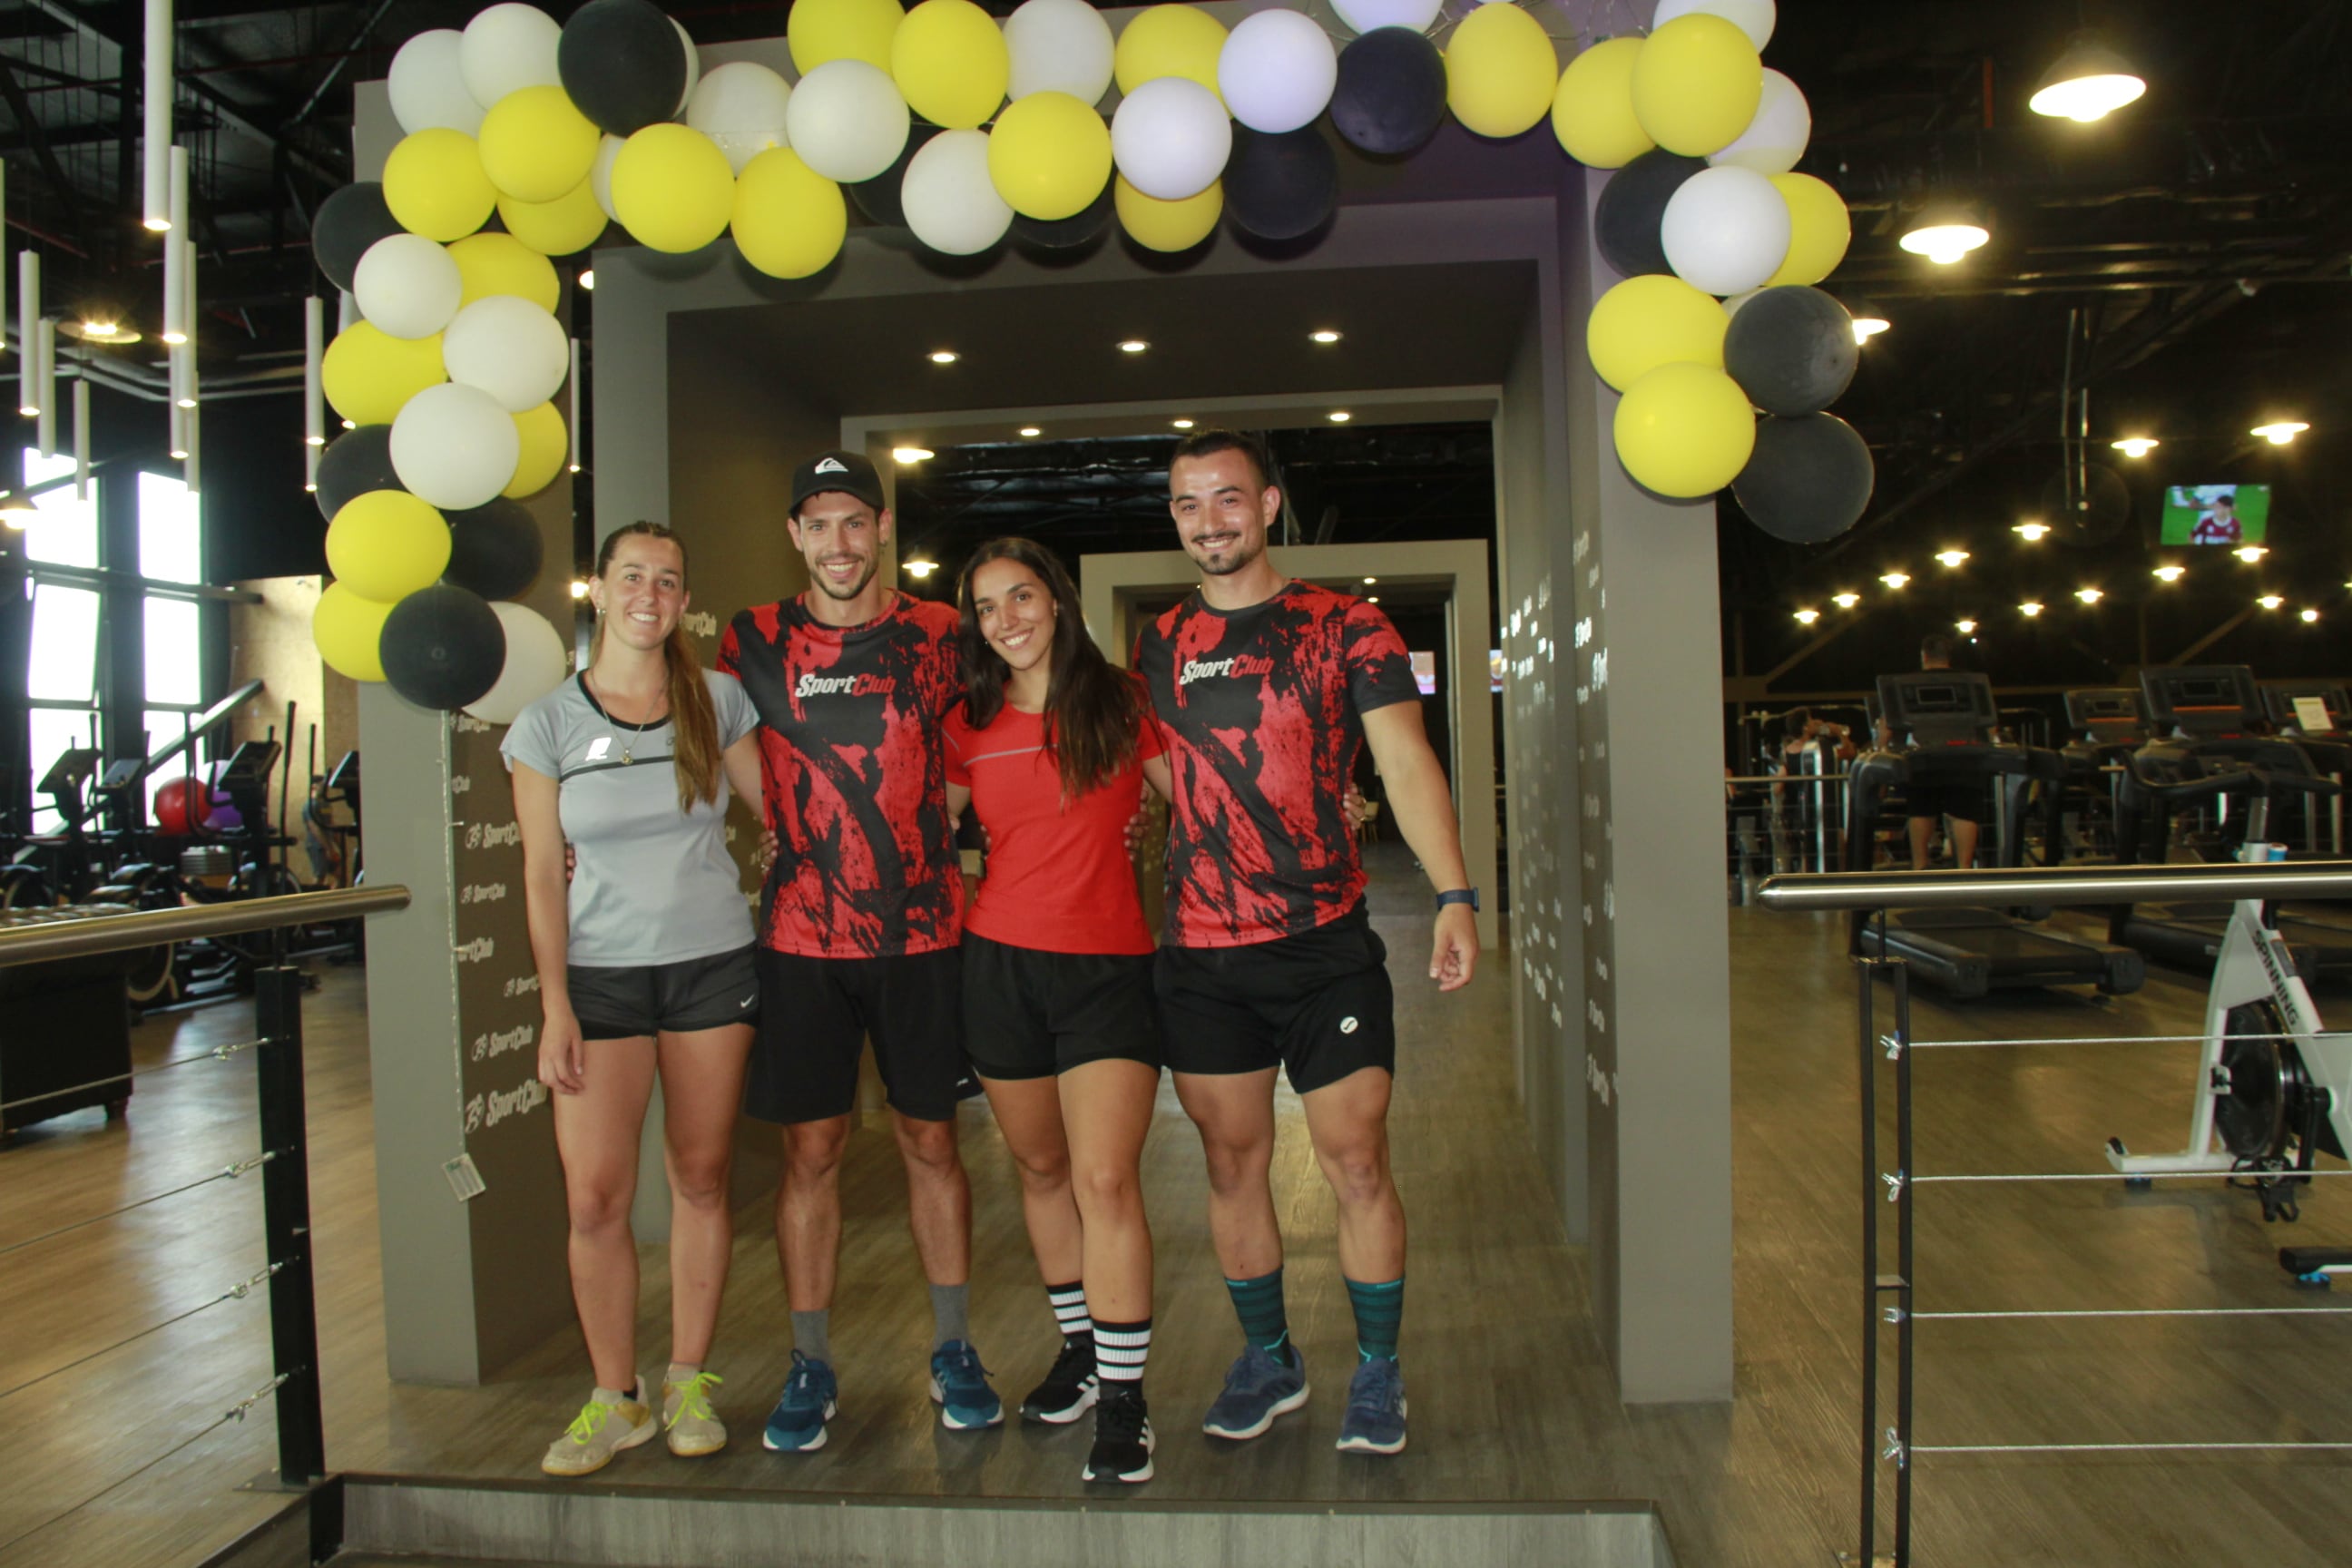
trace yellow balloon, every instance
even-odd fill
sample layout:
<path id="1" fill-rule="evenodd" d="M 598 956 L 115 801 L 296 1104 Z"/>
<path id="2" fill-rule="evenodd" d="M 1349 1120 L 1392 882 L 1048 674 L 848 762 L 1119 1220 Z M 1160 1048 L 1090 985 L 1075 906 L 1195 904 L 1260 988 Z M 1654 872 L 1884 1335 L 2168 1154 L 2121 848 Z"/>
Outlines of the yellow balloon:
<path id="1" fill-rule="evenodd" d="M 809 277 L 830 264 L 845 242 L 847 222 L 846 203 L 838 184 L 810 170 L 797 153 L 780 146 L 758 153 L 737 178 L 731 222 L 733 239 L 747 262 L 765 275 L 787 279 Z"/>
<path id="2" fill-rule="evenodd" d="M 1550 38 L 1532 15 L 1510 4 L 1487 4 L 1477 6 L 1458 25 L 1445 52 L 1448 106 L 1461 123 L 1475 133 L 1494 139 L 1520 135 L 1542 121 L 1552 107 L 1561 74 Z"/>
<path id="3" fill-rule="evenodd" d="M 586 250 L 602 236 L 608 220 L 594 196 L 592 184 L 584 179 L 570 192 L 551 202 L 532 203 L 501 195 L 497 209 L 509 235 L 531 250 L 546 257 L 567 256 Z"/>
<path id="4" fill-rule="evenodd" d="M 525 202 L 553 202 L 587 179 L 601 142 L 601 131 L 577 110 L 561 86 L 540 85 L 511 91 L 488 110 L 478 134 L 479 155 L 484 171 L 499 193 Z"/>
<path id="5" fill-rule="evenodd" d="M 1661 364 L 1636 382 L 1625 392 L 1613 418 L 1614 446 L 1626 471 L 1638 482 L 1656 493 L 1672 499 L 1696 499 L 1721 489 L 1737 477 L 1753 453 L 1757 418 L 1746 395 L 1723 370 L 1693 363 Z"/>
<path id="6" fill-rule="evenodd" d="M 911 110 L 924 119 L 948 129 L 976 129 L 991 118 L 1003 101 L 1009 80 L 1009 51 L 998 22 L 971 0 L 924 0 L 905 16 L 893 39 L 889 68 Z"/>
<path id="7" fill-rule="evenodd" d="M 328 584 L 313 612 L 312 638 L 324 662 L 338 672 L 357 681 L 382 682 L 386 679 L 379 650 L 383 624 L 394 605 L 365 599 L 341 583 Z"/>
<path id="8" fill-rule="evenodd" d="M 1791 217 L 1791 241 L 1788 256 L 1765 286 L 1810 285 L 1824 280 L 1843 258 L 1851 241 L 1851 218 L 1845 204 L 1832 187 L 1812 175 L 1791 173 L 1769 176 L 1788 203 Z"/>
<path id="9" fill-rule="evenodd" d="M 1588 351 L 1596 372 L 1612 387 L 1622 393 L 1654 368 L 1666 363 L 1692 363 L 1720 370 L 1729 315 L 1715 298 L 1670 275 L 1645 275 L 1624 279 L 1608 290 L 1595 305 L 1587 326 Z"/>
<path id="10" fill-rule="evenodd" d="M 404 490 L 368 491 L 345 503 L 332 520 L 324 541 L 328 565 L 336 580 L 364 599 L 388 605 L 436 582 L 446 567 L 451 552 L 451 532 L 441 514 L 428 503 Z"/>
<path id="11" fill-rule="evenodd" d="M 658 123 L 630 135 L 614 160 L 611 185 L 614 211 L 633 237 L 652 249 L 677 255 L 703 248 L 726 231 L 735 203 L 734 174 L 725 155 L 704 133 L 677 123 Z"/>
<path id="12" fill-rule="evenodd" d="M 560 302 L 560 281 L 547 257 L 515 235 L 489 233 L 470 236 L 447 247 L 461 273 L 461 306 L 491 295 L 510 294 L 528 300 L 552 314 Z"/>
<path id="13" fill-rule="evenodd" d="M 484 169 L 476 139 L 453 129 L 439 127 L 413 132 L 396 144 L 385 162 L 383 194 L 393 216 L 406 230 L 446 244 L 471 234 L 488 219 L 498 195 Z"/>
<path id="14" fill-rule="evenodd" d="M 1206 12 L 1190 5 L 1165 4 L 1150 6 L 1132 17 L 1119 35 L 1115 47 L 1114 77 L 1122 95 L 1147 81 L 1166 76 L 1183 76 L 1219 94 L 1218 62 L 1228 34 L 1224 26 Z"/>
<path id="15" fill-rule="evenodd" d="M 1591 168 L 1617 169 L 1656 145 L 1634 113 L 1632 99 L 1633 67 L 1644 41 L 1638 37 L 1605 39 L 1579 55 L 1562 74 L 1552 103 L 1551 119 L 1556 136 L 1568 154 Z"/>
<path id="16" fill-rule="evenodd" d="M 890 70 L 893 41 L 904 14 L 898 0 L 795 0 L 787 20 L 787 42 L 797 72 L 803 77 L 819 65 L 838 58 L 858 58 L 887 71 Z"/>
<path id="17" fill-rule="evenodd" d="M 1066 93 L 1041 90 L 1013 102 L 998 119 L 989 139 L 988 167 L 996 192 L 1018 213 L 1045 222 L 1070 217 L 1087 208 L 1098 196 L 1112 174 L 1112 150 L 1108 128 L 1097 110 Z"/>
<path id="18" fill-rule="evenodd" d="M 1710 13 L 1687 13 L 1657 28 L 1643 44 L 1631 74 L 1632 101 L 1643 130 L 1661 147 L 1685 156 L 1706 156 L 1737 141 L 1754 119 L 1762 92 L 1762 67 L 1756 47 L 1738 26 Z"/>
<path id="19" fill-rule="evenodd" d="M 500 494 L 520 500 L 548 487 L 567 466 L 570 449 L 568 430 L 562 417 L 551 402 L 511 416 L 520 437 L 520 453 L 515 475 Z"/>
<path id="20" fill-rule="evenodd" d="M 1222 216 L 1222 182 L 1213 182 L 1204 190 L 1192 197 L 1172 201 L 1154 199 L 1135 189 L 1122 175 L 1116 180 L 1114 200 L 1117 215 L 1126 233 L 1148 249 L 1171 253 L 1187 250 L 1209 238 Z"/>
<path id="21" fill-rule="evenodd" d="M 389 424 L 411 397 L 420 391 L 446 380 L 440 333 L 415 340 L 396 339 L 362 320 L 340 333 L 325 350 L 320 369 L 323 394 L 339 415 L 357 425 Z"/>

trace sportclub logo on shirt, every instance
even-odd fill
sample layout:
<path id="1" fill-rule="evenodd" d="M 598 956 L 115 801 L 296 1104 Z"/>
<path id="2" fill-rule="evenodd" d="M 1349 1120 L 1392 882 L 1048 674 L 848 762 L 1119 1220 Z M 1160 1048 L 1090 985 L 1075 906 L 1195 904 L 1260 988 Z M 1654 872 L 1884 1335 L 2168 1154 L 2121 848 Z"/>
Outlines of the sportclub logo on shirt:
<path id="1" fill-rule="evenodd" d="M 1257 655 L 1237 655 L 1222 659 L 1209 660 L 1186 659 L 1180 671 L 1178 682 L 1180 687 L 1186 687 L 1198 679 L 1216 678 L 1262 678 L 1272 674 L 1276 666 L 1270 657 Z"/>
<path id="2" fill-rule="evenodd" d="M 856 697 L 887 696 L 894 692 L 897 681 L 893 677 L 871 674 L 849 676 L 825 676 L 809 672 L 801 675 L 794 689 L 794 699 L 803 700 L 820 695 L 837 695 Z"/>

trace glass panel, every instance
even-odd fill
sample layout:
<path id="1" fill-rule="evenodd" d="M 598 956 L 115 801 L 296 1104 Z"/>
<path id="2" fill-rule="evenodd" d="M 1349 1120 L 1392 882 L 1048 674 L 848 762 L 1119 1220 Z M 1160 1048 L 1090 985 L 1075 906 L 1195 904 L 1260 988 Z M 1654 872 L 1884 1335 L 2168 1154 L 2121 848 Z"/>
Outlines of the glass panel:
<path id="1" fill-rule="evenodd" d="M 32 561 L 93 568 L 100 566 L 96 479 L 92 480 L 89 501 L 77 501 L 70 483 L 33 497 L 39 517 L 26 532 L 26 552 Z M 70 455 L 44 459 L 35 447 L 24 452 L 24 470 L 26 486 L 62 476 L 69 478 L 76 468 Z"/>
<path id="2" fill-rule="evenodd" d="M 28 782 L 37 785 L 61 752 L 69 747 L 91 745 L 96 721 L 94 713 L 81 710 L 36 708 L 30 711 L 31 770 Z M 36 795 L 33 823 L 36 833 L 57 832 L 63 826 L 60 818 L 50 808 L 47 795 Z"/>
<path id="3" fill-rule="evenodd" d="M 31 698 L 88 702 L 94 698 L 100 595 L 91 590 L 41 584 L 35 590 L 27 692 Z"/>
<path id="4" fill-rule="evenodd" d="M 203 580 L 200 501 L 180 479 L 143 471 L 137 476 L 141 546 L 139 572 L 150 579 L 195 584 Z"/>
<path id="5" fill-rule="evenodd" d="M 201 674 L 199 652 L 199 606 L 194 602 L 151 597 L 144 601 L 145 699 L 152 703 L 195 704 L 201 702 Z"/>

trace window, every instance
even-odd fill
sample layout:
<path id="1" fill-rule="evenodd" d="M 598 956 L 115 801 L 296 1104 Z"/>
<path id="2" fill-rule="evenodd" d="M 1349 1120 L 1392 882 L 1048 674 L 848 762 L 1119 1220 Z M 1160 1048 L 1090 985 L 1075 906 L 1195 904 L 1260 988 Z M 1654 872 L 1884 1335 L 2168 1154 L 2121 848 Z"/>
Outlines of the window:
<path id="1" fill-rule="evenodd" d="M 71 747 L 91 746 L 97 728 L 97 715 L 93 710 L 56 708 L 35 708 L 30 711 L 31 766 L 28 784 L 37 785 L 62 752 Z M 62 823 L 45 795 L 36 795 L 33 827 L 37 834 L 60 831 Z"/>
<path id="2" fill-rule="evenodd" d="M 89 500 L 78 500 L 70 484 L 45 491 L 32 498 L 39 517 L 26 532 L 26 556 L 34 562 L 88 568 L 100 567 L 98 510 L 94 484 Z M 43 458 L 36 447 L 24 450 L 24 477 L 26 487 L 73 474 L 76 465 L 70 457 Z"/>
<path id="3" fill-rule="evenodd" d="M 35 591 L 27 695 L 34 699 L 86 705 L 95 700 L 100 595 L 95 590 L 40 582 Z"/>
<path id="4" fill-rule="evenodd" d="M 193 584 L 203 582 L 200 501 L 180 479 L 143 471 L 138 474 L 138 501 L 140 530 L 140 574 L 152 580 Z"/>
<path id="5" fill-rule="evenodd" d="M 194 601 L 149 595 L 144 602 L 144 630 L 145 697 L 148 703 L 201 707 L 200 631 L 199 607 Z"/>

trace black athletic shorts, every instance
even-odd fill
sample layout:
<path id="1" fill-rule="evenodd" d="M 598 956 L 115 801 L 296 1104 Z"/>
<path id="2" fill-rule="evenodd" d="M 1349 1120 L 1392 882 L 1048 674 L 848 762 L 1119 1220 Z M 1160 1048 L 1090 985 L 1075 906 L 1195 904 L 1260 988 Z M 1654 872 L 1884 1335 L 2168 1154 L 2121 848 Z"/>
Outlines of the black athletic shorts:
<path id="1" fill-rule="evenodd" d="M 760 1015 L 761 986 L 750 945 L 723 954 L 662 964 L 617 967 L 567 966 L 567 987 L 572 1009 L 586 1040 L 653 1037 L 662 1032 L 688 1033 L 737 1024 L 755 1024 Z"/>
<path id="2" fill-rule="evenodd" d="M 1987 815 L 1987 784 L 1981 782 L 1937 781 L 1906 784 L 1907 813 L 1910 817 L 1950 817 L 1973 824 L 1982 822 Z"/>
<path id="3" fill-rule="evenodd" d="M 955 947 L 919 954 L 846 959 L 814 958 L 761 948 L 755 952 L 761 1000 L 760 1031 L 750 1060 L 745 1109 L 754 1118 L 786 1125 L 846 1115 L 855 1109 L 859 1059 L 868 1037 L 890 1106 L 911 1120 L 950 1121 L 968 1079 L 961 1028 L 961 958 Z"/>
<path id="4" fill-rule="evenodd" d="M 1158 1071 L 1161 1063 L 1151 955 L 1076 954 L 1015 947 L 966 932 L 962 939 L 963 1019 L 967 1049 L 974 1070 L 984 1078 L 1007 1080 L 1049 1078 L 1087 1062 L 1113 1058 L 1139 1061 Z"/>
<path id="5" fill-rule="evenodd" d="M 1176 1073 L 1212 1075 L 1245 1073 L 1282 1064 L 1295 1090 L 1303 1094 L 1339 1081 L 1369 1066 L 1394 1072 L 1395 1047 L 1392 988 L 1385 966 L 1386 951 L 1360 904 L 1348 915 L 1306 933 L 1255 944 L 1219 948 L 1162 947 L 1157 953 L 1154 977 L 1168 1067 Z"/>

